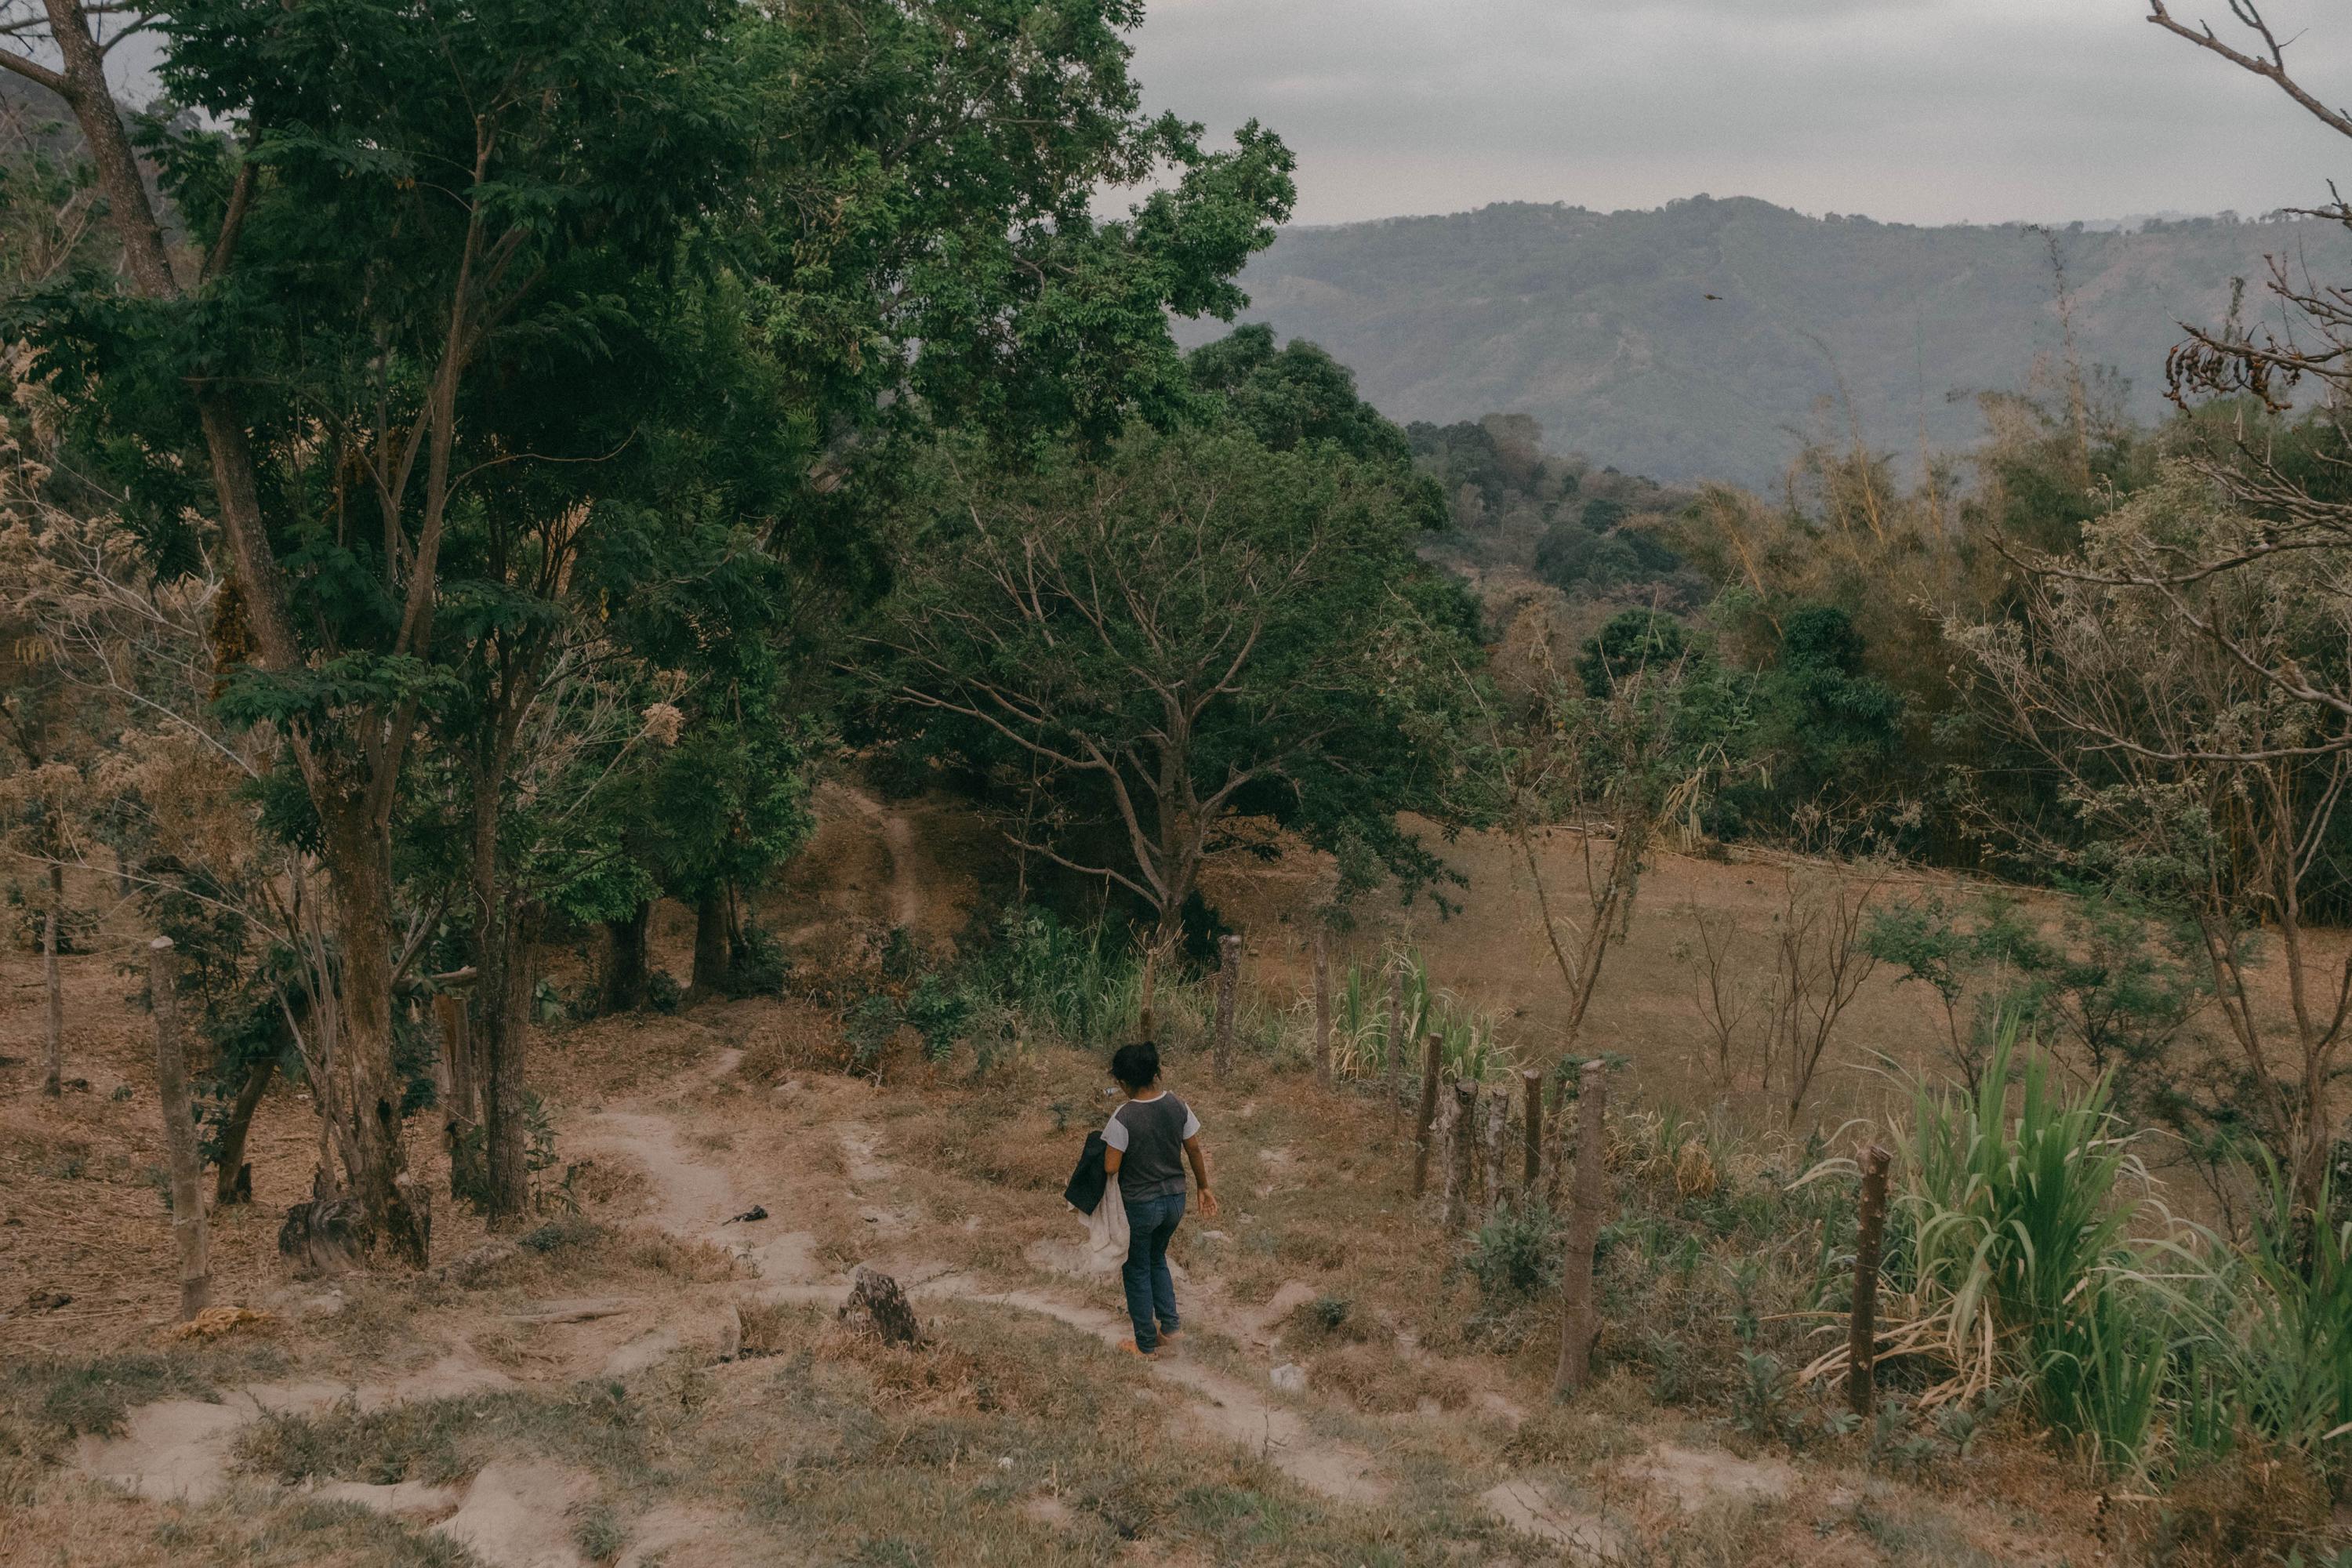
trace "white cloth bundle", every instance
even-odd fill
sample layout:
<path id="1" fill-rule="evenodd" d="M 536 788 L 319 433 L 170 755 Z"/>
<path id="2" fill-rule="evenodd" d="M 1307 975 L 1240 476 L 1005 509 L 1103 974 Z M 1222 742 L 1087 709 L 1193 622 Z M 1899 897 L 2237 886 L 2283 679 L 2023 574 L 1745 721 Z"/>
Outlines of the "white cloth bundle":
<path id="1" fill-rule="evenodd" d="M 1129 1247 L 1130 1234 L 1117 1175 L 1109 1177 L 1104 1192 L 1092 1215 L 1085 1216 L 1087 1234 L 1087 1257 L 1089 1264 L 1099 1270 L 1116 1268 L 1125 1260 Z"/>

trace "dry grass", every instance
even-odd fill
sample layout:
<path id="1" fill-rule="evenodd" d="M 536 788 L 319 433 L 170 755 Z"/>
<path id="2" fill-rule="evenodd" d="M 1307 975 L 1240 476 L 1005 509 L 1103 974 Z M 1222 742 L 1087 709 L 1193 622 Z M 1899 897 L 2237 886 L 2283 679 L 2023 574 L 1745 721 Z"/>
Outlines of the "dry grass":
<path id="1" fill-rule="evenodd" d="M 835 1014 L 795 996 L 782 999 L 745 1033 L 737 1071 L 746 1082 L 757 1086 L 773 1085 L 793 1073 L 840 1070 L 846 1066 L 848 1054 Z"/>
<path id="2" fill-rule="evenodd" d="M 64 1310 L 0 1321 L 0 1363 L 40 1347 L 134 1350 L 162 1367 L 132 1391 L 191 1388 L 213 1354 L 225 1376 L 380 1378 L 452 1359 L 502 1370 L 519 1386 L 498 1431 L 516 1456 L 579 1466 L 596 1479 L 583 1510 L 630 1532 L 656 1508 L 709 1514 L 723 1544 L 675 1550 L 673 1563 L 792 1558 L 840 1563 L 1543 1563 L 1556 1554 L 1491 1522 L 1469 1500 L 1501 1477 L 1535 1470 L 1623 1504 L 1637 1549 L 1657 1562 L 1734 1563 L 2101 1560 L 2081 1479 L 2021 1437 L 1872 1494 L 1867 1514 L 1794 1504 L 1675 1515 L 1635 1508 L 1615 1468 L 1656 1440 L 1719 1445 L 1733 1249 L 1706 1249 L 1685 1280 L 1630 1231 L 1612 1244 L 1609 1374 L 1572 1407 L 1549 1405 L 1549 1303 L 1530 1303 L 1515 1350 L 1465 1331 L 1480 1301 L 1461 1254 L 1402 1194 L 1410 1155 L 1383 1101 L 1251 1062 L 1223 1084 L 1180 1047 L 1171 1079 L 1203 1118 L 1227 1212 L 1189 1220 L 1177 1242 L 1202 1328 L 1189 1354 L 1236 1379 L 1297 1359 L 1310 1371 L 1303 1419 L 1380 1456 L 1395 1489 L 1382 1507 L 1336 1506 L 1302 1490 L 1254 1447 L 1198 1440 L 1178 1418 L 1191 1396 L 1135 1372 L 1092 1337 L 1008 1310 L 924 1303 L 932 1346 L 895 1352 L 841 1331 L 821 1309 L 745 1307 L 742 1362 L 710 1367 L 689 1350 L 626 1377 L 613 1407 L 579 1405 L 612 1349 L 646 1326 L 704 1321 L 751 1291 L 723 1251 L 625 1227 L 650 1195 L 644 1173 L 619 1161 L 584 1167 L 572 1186 L 589 1215 L 466 1281 L 348 1280 L 339 1317 L 241 1329 L 215 1346 L 155 1344 L 172 1300 L 169 1229 L 144 1168 L 159 1159 L 144 1038 L 105 957 L 72 961 L 70 1067 L 93 1091 L 39 1103 L 29 1064 L 0 1068 L 0 1179 L 22 1226 L 0 1226 L 0 1311 L 38 1287 L 75 1297 Z M 896 1067 L 880 1091 L 825 1074 L 840 1046 L 826 1005 L 764 999 L 547 1031 L 533 1061 L 564 1138 L 616 1100 L 676 1114 L 683 1144 L 844 1266 L 896 1247 L 996 1280 L 1111 1301 L 1115 1285 L 1041 1277 L 1024 1258 L 1031 1243 L 1076 1234 L 1057 1194 L 1083 1135 L 1108 1109 L 1097 1058 L 1035 1049 L 971 1082 L 965 1064 Z M 456 1564 L 439 1540 L 274 1493 L 177 1510 L 89 1496 L 51 1463 L 0 1443 L 0 1500 L 30 1562 Z M 1767 867 L 1675 862 L 1662 869 L 1611 973 L 1590 1039 L 1633 1057 L 1633 1079 L 1706 1108 L 1717 1094 L 1692 1068 L 1701 1036 L 1666 950 L 1685 893 L 1714 908 L 1768 907 Z M 1480 879 L 1464 921 L 1413 931 L 1446 985 L 1500 1013 L 1532 1049 L 1550 1037 L 1533 932 L 1511 924 L 1507 874 L 1474 842 L 1458 851 Z M 1617 1182 L 1652 1209 L 1731 1204 L 1762 1165 L 1729 1119 L 1621 1119 Z M 820 916 L 794 950 L 825 940 L 825 921 L 874 918 L 896 875 L 875 845 L 831 821 L 825 854 L 841 884 L 767 900 L 770 924 Z M 1295 859 L 1272 867 L 1234 906 L 1252 920 L 1255 986 L 1275 1003 L 1295 996 L 1285 936 L 1314 875 Z M 287 1289 L 268 1209 L 223 1215 L 215 1240 L 226 1300 L 262 1307 Z M 307 1108 L 281 1094 L 256 1127 L 256 1180 L 267 1205 L 308 1184 Z M 956 893 L 923 913 L 926 941 L 951 936 L 969 883 L 947 816 L 924 807 L 913 847 Z M 1639 1331 L 1657 1325 L 1701 1345 L 1689 1404 L 1661 1401 Z M 632 1299 L 629 1316 L 565 1327 L 517 1321 L 530 1302 L 606 1294 Z M 2241 1506 L 2217 1478 L 2211 1540 L 2297 1501 L 2285 1481 Z M 847 1192 L 839 1128 L 870 1126 L 892 1171 Z M 1863 1453 L 1856 1438 L 1791 1455 L 1811 1486 L 1843 1485 Z M 1917 998 L 1875 993 L 1857 1008 L 1857 1041 L 1902 1035 Z M 37 990 L 0 985 L 0 1036 L 35 1038 Z M 436 1210 L 436 1253 L 454 1258 L 482 1233 L 444 1201 Z M 660 960 L 678 973 L 688 929 L 667 908 L 655 935 Z M 1259 1331 L 1263 1306 L 1287 1284 L 1310 1289 L 1309 1306 Z M 905 1226 L 881 1243 L 859 1215 L 869 1205 L 905 1212 Z M 1766 1261 L 1766 1285 L 1796 1269 L 1787 1246 Z M 436 1155 L 419 1150 L 419 1176 L 443 1191 Z M 8 955 L 0 982 L 35 973 Z M 1895 1520 L 1939 1518 L 1906 1538 Z M 1313 1301 L 1346 1302 L 1335 1324 Z"/>
<path id="3" fill-rule="evenodd" d="M 1423 1362 L 1402 1355 L 1393 1344 L 1373 1343 L 1344 1344 L 1317 1355 L 1308 1364 L 1311 1387 L 1344 1397 L 1359 1411 L 1370 1415 L 1391 1415 L 1427 1410 L 1458 1412 L 1470 1406 L 1477 1388 L 1470 1372 L 1440 1360 Z"/>

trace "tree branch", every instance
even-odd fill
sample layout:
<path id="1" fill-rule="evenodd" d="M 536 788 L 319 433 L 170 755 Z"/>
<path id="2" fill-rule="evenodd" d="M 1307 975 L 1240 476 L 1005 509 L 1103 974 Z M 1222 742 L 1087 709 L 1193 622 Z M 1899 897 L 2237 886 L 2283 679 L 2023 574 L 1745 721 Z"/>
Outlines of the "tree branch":
<path id="1" fill-rule="evenodd" d="M 2315 117 L 2342 136 L 2352 137 L 2352 115 L 2328 107 L 2298 84 L 2286 71 L 2284 59 L 2284 44 L 2279 41 L 2252 0 L 2231 0 L 2231 8 L 2241 23 L 2261 37 L 2267 58 L 2246 53 L 2223 43 L 2208 25 L 2187 26 L 2170 16 L 2164 0 L 2149 0 L 2151 10 L 2146 20 L 2227 60 L 2242 69 L 2269 80 Z"/>

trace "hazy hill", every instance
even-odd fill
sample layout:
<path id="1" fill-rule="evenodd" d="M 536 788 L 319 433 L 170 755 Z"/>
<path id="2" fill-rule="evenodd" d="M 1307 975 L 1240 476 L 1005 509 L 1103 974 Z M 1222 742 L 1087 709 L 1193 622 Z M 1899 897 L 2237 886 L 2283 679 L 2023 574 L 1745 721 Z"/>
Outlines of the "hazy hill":
<path id="1" fill-rule="evenodd" d="M 2025 387 L 2039 354 L 2055 357 L 2061 336 L 2045 240 L 2015 226 L 1923 227 L 1805 216 L 1757 200 L 1697 197 L 1654 210 L 1613 213 L 1515 203 L 1471 213 L 1286 231 L 1245 273 L 1253 318 L 1321 343 L 1356 370 L 1366 395 L 1394 418 L 1452 421 L 1499 411 L 1529 413 L 1544 426 L 1548 446 L 1671 480 L 1713 476 L 1757 485 L 1773 479 L 1833 387 L 1832 356 L 1875 447 L 1914 452 L 1923 411 L 1931 443 L 1965 447 L 1982 433 L 1973 393 Z M 2198 219 L 2123 231 L 2061 233 L 2084 361 L 2116 367 L 2130 382 L 2130 411 L 2147 419 L 2162 414 L 2162 363 L 2182 320 L 2214 320 L 2227 310 L 2232 277 L 2261 278 L 2266 252 L 2303 253 L 2324 275 L 2352 259 L 2352 240 L 2332 224 Z"/>

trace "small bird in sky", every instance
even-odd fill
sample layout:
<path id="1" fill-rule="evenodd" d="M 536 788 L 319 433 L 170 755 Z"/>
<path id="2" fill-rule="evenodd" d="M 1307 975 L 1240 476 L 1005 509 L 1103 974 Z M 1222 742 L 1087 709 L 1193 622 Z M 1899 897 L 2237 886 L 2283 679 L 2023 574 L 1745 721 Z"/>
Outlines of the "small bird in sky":
<path id="1" fill-rule="evenodd" d="M 1707 300 L 1714 301 L 1719 301 L 1722 298 L 1722 296 L 1710 292 L 1703 293 L 1703 298 Z"/>

